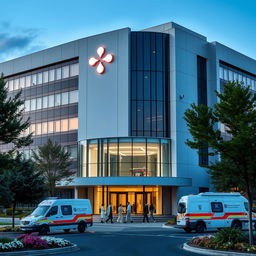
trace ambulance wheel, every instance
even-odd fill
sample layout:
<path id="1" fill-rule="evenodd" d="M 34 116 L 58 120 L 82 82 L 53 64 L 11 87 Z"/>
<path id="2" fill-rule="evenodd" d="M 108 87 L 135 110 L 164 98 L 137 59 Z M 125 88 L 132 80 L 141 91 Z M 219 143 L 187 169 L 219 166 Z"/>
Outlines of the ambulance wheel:
<path id="1" fill-rule="evenodd" d="M 49 231 L 49 227 L 46 225 L 42 225 L 39 230 L 39 235 L 47 235 L 47 234 Z"/>
<path id="2" fill-rule="evenodd" d="M 81 221 L 78 225 L 78 232 L 81 233 L 85 232 L 86 228 L 86 224 L 82 222 Z"/>
<path id="3" fill-rule="evenodd" d="M 191 228 L 187 227 L 183 229 L 185 230 L 184 231 L 188 233 L 189 233 L 193 230 Z"/>
<path id="4" fill-rule="evenodd" d="M 242 229 L 242 225 L 240 221 L 238 220 L 234 220 L 236 221 L 233 221 L 231 226 L 232 228 L 236 228 L 241 230 Z"/>
<path id="5" fill-rule="evenodd" d="M 201 233 L 205 232 L 205 226 L 204 222 L 198 222 L 196 226 L 195 230 L 197 233 Z"/>
<path id="6" fill-rule="evenodd" d="M 69 233 L 70 231 L 70 229 L 64 229 L 65 234 L 66 233 Z"/>

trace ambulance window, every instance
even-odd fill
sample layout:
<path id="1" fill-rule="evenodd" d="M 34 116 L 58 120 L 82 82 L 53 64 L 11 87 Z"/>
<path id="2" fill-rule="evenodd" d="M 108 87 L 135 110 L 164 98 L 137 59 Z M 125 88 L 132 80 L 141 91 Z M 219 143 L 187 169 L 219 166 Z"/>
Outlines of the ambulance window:
<path id="1" fill-rule="evenodd" d="M 55 215 L 58 213 L 58 206 L 53 206 L 49 211 L 47 215 L 47 217 Z"/>
<path id="2" fill-rule="evenodd" d="M 211 206 L 212 212 L 223 212 L 223 204 L 220 202 L 211 202 Z"/>
<path id="3" fill-rule="evenodd" d="M 63 205 L 62 207 L 61 205 L 61 210 L 63 215 L 72 215 L 72 206 L 70 205 Z"/>
<path id="4" fill-rule="evenodd" d="M 249 208 L 248 206 L 248 202 L 245 202 L 244 205 L 247 212 Z"/>
<path id="5" fill-rule="evenodd" d="M 185 213 L 186 211 L 186 207 L 185 203 L 179 203 L 178 208 L 178 213 Z"/>

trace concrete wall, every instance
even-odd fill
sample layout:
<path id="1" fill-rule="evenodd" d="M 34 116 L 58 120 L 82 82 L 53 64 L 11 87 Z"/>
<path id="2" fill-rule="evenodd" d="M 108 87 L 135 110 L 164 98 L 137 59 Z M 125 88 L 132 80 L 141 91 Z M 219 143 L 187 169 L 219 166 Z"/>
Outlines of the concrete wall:
<path id="1" fill-rule="evenodd" d="M 79 87 L 79 122 L 78 141 L 89 138 L 111 137 L 128 136 L 129 106 L 128 96 L 129 90 L 129 43 L 130 29 L 123 29 L 120 30 L 91 37 L 86 40 L 79 41 L 79 60 L 80 64 Z M 106 69 L 104 74 L 100 75 L 96 72 L 96 67 L 90 67 L 88 64 L 88 58 L 93 56 L 97 57 L 96 51 L 99 46 L 104 46 L 106 49 L 106 53 L 112 53 L 114 56 L 114 61 L 109 64 L 105 64 Z"/>

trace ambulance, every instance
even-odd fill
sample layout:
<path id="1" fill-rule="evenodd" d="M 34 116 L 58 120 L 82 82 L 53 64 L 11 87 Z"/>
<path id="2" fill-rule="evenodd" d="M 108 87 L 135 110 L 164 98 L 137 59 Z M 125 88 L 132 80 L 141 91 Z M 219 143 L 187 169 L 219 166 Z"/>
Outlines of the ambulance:
<path id="1" fill-rule="evenodd" d="M 77 230 L 81 233 L 85 231 L 87 227 L 92 226 L 93 224 L 92 210 L 90 200 L 86 199 L 55 199 L 51 200 L 46 200 L 42 201 L 34 211 L 28 216 L 20 220 L 22 221 L 20 226 L 21 230 L 27 233 L 35 232 L 39 232 L 40 235 L 45 235 L 49 232 L 61 230 L 68 232 L 71 230 Z"/>
<path id="2" fill-rule="evenodd" d="M 215 230 L 220 228 L 229 227 L 233 227 L 237 228 L 244 229 L 248 228 L 248 200 L 239 193 L 221 193 L 207 192 L 205 193 L 201 193 L 197 195 L 189 195 L 181 197 L 178 204 L 177 215 L 177 223 L 176 227 L 183 228 L 186 232 L 190 232 L 194 230 L 199 233 L 201 233 L 207 230 Z M 255 229 L 256 227 L 256 214 L 253 212 L 253 223 Z"/>

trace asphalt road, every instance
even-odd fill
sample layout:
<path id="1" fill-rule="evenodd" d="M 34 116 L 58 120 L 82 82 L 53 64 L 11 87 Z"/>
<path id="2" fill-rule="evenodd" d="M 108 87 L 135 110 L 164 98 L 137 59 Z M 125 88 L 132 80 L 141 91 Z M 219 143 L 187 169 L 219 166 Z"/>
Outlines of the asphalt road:
<path id="1" fill-rule="evenodd" d="M 160 256 L 165 255 L 172 256 L 191 255 L 189 256 L 199 255 L 182 250 L 182 244 L 196 235 L 195 233 L 187 234 L 182 230 L 171 228 L 169 229 L 163 228 L 161 223 L 140 224 L 136 223 L 128 224 L 105 224 L 97 223 L 92 227 L 87 229 L 86 233 L 82 234 L 76 233 L 65 234 L 61 233 L 53 235 L 57 237 L 62 237 L 78 245 L 81 251 L 61 255 L 78 256 L 82 255 L 99 256 L 140 256 L 149 255 Z"/>
<path id="2" fill-rule="evenodd" d="M 86 232 L 81 234 L 77 232 L 73 232 L 66 234 L 62 232 L 49 235 L 56 237 L 61 237 L 70 241 L 75 244 L 77 244 L 80 249 L 79 251 L 71 253 L 63 253 L 58 255 L 69 256 L 85 256 L 83 255 L 96 256 L 166 256 L 164 255 L 173 256 L 180 256 L 187 255 L 191 256 L 200 255 L 183 250 L 182 247 L 183 243 L 189 241 L 192 237 L 198 235 L 194 233 L 187 234 L 182 230 L 174 228 L 162 228 L 163 223 L 141 223 L 121 224 L 119 223 L 109 224 L 94 223 L 93 227 L 88 228 Z M 19 236 L 16 234 L 10 234 L 1 232 L 0 236 L 7 236 L 12 237 Z M 199 234 L 204 235 L 211 233 Z"/>

